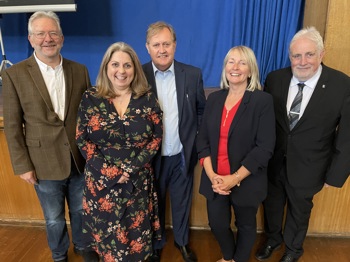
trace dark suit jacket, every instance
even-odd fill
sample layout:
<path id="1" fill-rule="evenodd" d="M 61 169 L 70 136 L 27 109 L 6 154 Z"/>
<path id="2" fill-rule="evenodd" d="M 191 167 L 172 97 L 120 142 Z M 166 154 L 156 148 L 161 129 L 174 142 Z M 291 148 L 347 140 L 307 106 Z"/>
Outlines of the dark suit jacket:
<path id="1" fill-rule="evenodd" d="M 179 114 L 179 134 L 182 145 L 183 145 L 186 169 L 187 173 L 192 173 L 197 162 L 197 154 L 195 146 L 195 140 L 204 110 L 206 100 L 203 88 L 203 83 L 201 70 L 198 68 L 175 61 L 174 60 L 175 79 L 176 85 L 177 99 Z M 157 96 L 157 91 L 154 73 L 151 61 L 142 66 L 153 93 L 154 92 Z M 160 154 L 154 159 L 155 163 L 156 174 L 159 174 L 160 164 Z"/>
<path id="2" fill-rule="evenodd" d="M 63 58 L 63 66 L 66 88 L 65 118 L 62 122 L 54 111 L 47 88 L 39 67 L 33 55 L 31 57 L 9 68 L 3 73 L 4 127 L 9 149 L 12 164 L 15 174 L 22 174 L 34 170 L 39 179 L 52 180 L 61 180 L 66 178 L 70 175 L 71 167 L 71 153 L 73 156 L 78 169 L 82 172 L 85 162 L 78 149 L 75 143 L 75 135 L 77 111 L 83 93 L 90 85 L 90 81 L 88 72 L 85 66 Z"/>
<path id="3" fill-rule="evenodd" d="M 284 157 L 286 157 L 287 176 L 290 184 L 296 187 L 321 187 L 325 182 L 334 186 L 341 187 L 345 182 L 350 172 L 350 78 L 342 73 L 323 65 L 322 73 L 316 86 L 313 94 L 301 118 L 291 132 L 289 128 L 286 106 L 290 82 L 292 77 L 292 73 L 290 67 L 272 72 L 267 77 L 265 85 L 265 90 L 273 96 L 276 116 L 276 146 L 274 155 L 269 164 L 269 178 L 272 179 L 279 175 L 282 165 Z"/>
<path id="4" fill-rule="evenodd" d="M 272 97 L 264 92 L 258 90 L 253 92 L 246 91 L 230 127 L 228 136 L 228 154 L 231 172 L 233 173 L 243 165 L 252 173 L 243 180 L 240 187 L 234 187 L 231 192 L 231 197 L 234 202 L 240 205 L 258 206 L 266 196 L 267 192 L 267 168 L 268 162 L 272 155 L 275 143 L 275 118 Z M 221 122 L 222 112 L 228 92 L 228 90 L 223 89 L 209 95 L 205 110 L 201 127 L 197 140 L 197 147 L 200 159 L 210 155 L 214 172 L 217 172 L 217 161 Z M 213 192 L 211 182 L 203 168 L 200 186 L 200 193 L 209 199 L 213 199 L 217 193 Z"/>

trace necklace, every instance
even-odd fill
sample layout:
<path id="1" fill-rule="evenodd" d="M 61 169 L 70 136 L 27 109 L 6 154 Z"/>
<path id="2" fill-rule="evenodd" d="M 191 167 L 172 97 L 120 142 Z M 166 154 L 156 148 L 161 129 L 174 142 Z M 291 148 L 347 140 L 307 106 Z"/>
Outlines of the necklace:
<path id="1" fill-rule="evenodd" d="M 226 113 L 226 115 L 224 121 L 223 126 L 225 126 L 227 118 L 228 118 L 229 113 L 232 108 L 228 110 L 225 105 Z"/>

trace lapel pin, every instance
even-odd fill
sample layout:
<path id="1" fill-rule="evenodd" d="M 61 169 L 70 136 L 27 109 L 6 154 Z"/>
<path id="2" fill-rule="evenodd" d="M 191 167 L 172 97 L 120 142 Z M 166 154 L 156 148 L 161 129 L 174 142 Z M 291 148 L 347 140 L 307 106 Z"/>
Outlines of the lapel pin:
<path id="1" fill-rule="evenodd" d="M 325 88 L 325 85 L 322 85 L 322 88 Z"/>

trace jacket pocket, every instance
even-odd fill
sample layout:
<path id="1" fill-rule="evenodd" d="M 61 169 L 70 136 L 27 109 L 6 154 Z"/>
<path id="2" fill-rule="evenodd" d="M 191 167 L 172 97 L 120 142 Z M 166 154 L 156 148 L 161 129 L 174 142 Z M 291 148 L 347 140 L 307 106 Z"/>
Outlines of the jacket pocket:
<path id="1" fill-rule="evenodd" d="M 41 146 L 40 141 L 41 140 L 30 139 L 26 139 L 26 145 L 29 147 L 39 147 Z"/>

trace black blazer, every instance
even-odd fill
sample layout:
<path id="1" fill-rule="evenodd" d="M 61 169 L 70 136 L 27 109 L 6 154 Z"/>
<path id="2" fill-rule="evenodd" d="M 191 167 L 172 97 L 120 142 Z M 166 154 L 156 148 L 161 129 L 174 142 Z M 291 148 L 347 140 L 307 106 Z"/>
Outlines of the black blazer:
<path id="1" fill-rule="evenodd" d="M 197 155 L 195 145 L 195 140 L 202 117 L 206 101 L 203 86 L 202 74 L 200 69 L 189 65 L 174 61 L 175 79 L 176 85 L 177 99 L 179 114 L 179 134 L 181 142 L 183 146 L 185 159 L 186 173 L 192 173 L 197 162 Z M 152 91 L 157 95 L 157 91 L 154 72 L 153 69 L 152 62 L 148 62 L 142 66 Z M 158 154 L 154 160 L 155 164 L 156 174 L 159 174 L 160 164 L 160 154 Z"/>
<path id="2" fill-rule="evenodd" d="M 296 187 L 322 187 L 325 182 L 333 186 L 341 187 L 345 182 L 350 172 L 350 78 L 341 72 L 322 65 L 322 72 L 313 94 L 301 118 L 292 131 L 289 131 L 287 112 L 286 106 L 290 82 L 292 77 L 292 72 L 290 67 L 271 72 L 267 77 L 265 85 L 265 90 L 273 96 L 276 115 L 276 146 L 274 156 L 270 161 L 268 174 L 270 179 L 278 176 L 283 162 L 284 157 L 286 157 L 287 176 L 290 184 Z"/>
<path id="3" fill-rule="evenodd" d="M 266 196 L 267 192 L 267 168 L 268 162 L 272 155 L 275 143 L 275 118 L 272 97 L 264 92 L 258 90 L 253 92 L 246 91 L 239 107 L 229 129 L 228 146 L 228 152 L 231 174 L 233 173 L 243 165 L 252 173 L 242 181 L 241 186 L 232 188 L 231 197 L 238 204 L 258 206 Z M 197 141 L 197 146 L 199 158 L 210 156 L 212 163 L 214 172 L 217 172 L 217 160 L 221 120 L 222 113 L 225 101 L 228 94 L 228 90 L 220 90 L 209 95 Z M 200 186 L 200 193 L 209 199 L 213 199 L 217 193 L 213 192 L 211 182 L 203 168 Z"/>

